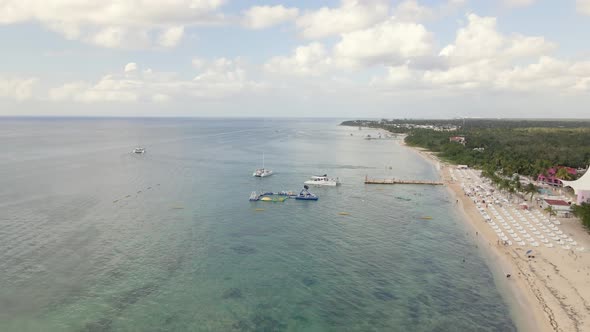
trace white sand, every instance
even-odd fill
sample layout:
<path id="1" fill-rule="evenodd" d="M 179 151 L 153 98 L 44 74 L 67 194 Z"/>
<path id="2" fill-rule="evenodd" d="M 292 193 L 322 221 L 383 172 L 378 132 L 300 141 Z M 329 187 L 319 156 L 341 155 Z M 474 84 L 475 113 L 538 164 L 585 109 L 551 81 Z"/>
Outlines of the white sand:
<path id="1" fill-rule="evenodd" d="M 465 195 L 460 183 L 452 179 L 450 171 L 454 166 L 439 161 L 432 153 L 419 149 L 413 149 L 433 163 L 440 164 L 440 174 L 454 199 L 459 201 L 457 205 L 467 224 L 472 230 L 471 234 L 480 245 L 492 269 L 497 286 L 511 307 L 513 319 L 521 331 L 590 331 L 590 236 L 577 219 L 560 219 L 559 228 L 577 242 L 579 247 L 585 247 L 584 251 L 567 250 L 558 246 L 549 248 L 542 245 L 538 247 L 520 246 L 515 243 L 510 247 L 498 243 L 498 237 L 477 209 L 471 198 Z M 527 258 L 525 252 L 532 248 L 535 258 Z M 506 278 L 505 273 L 511 273 L 511 278 Z"/>

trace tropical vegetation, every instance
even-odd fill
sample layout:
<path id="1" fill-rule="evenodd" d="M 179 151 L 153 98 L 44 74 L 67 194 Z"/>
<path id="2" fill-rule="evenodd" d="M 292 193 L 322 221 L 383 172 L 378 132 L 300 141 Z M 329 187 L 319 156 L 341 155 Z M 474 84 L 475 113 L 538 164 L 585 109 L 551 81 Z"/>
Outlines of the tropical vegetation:
<path id="1" fill-rule="evenodd" d="M 357 120 L 343 122 L 342 125 L 360 127 L 380 128 L 394 133 L 405 134 L 405 143 L 409 145 L 424 148 L 437 153 L 439 157 L 452 163 L 468 165 L 482 170 L 482 175 L 488 177 L 500 190 L 510 193 L 521 193 L 532 201 L 538 189 L 533 183 L 521 184 L 520 175 L 535 179 L 540 174 L 547 174 L 548 169 L 557 166 L 566 166 L 578 169 L 585 169 L 590 162 L 590 120 L 515 120 L 481 119 L 425 120 L 412 120 L 408 119 L 390 120 L 383 119 L 378 121 Z M 590 228 L 590 205 L 584 204 L 580 206 L 574 206 L 574 213 Z M 556 177 L 563 180 L 574 180 L 576 175 L 570 174 L 566 168 L 557 168 Z M 465 142 L 457 142 L 449 139 L 454 136 L 465 137 Z M 554 211 L 546 210 L 551 216 Z"/>
<path id="2" fill-rule="evenodd" d="M 582 203 L 581 205 L 572 205 L 572 211 L 574 215 L 578 217 L 586 228 L 590 229 L 590 204 L 586 203 Z"/>

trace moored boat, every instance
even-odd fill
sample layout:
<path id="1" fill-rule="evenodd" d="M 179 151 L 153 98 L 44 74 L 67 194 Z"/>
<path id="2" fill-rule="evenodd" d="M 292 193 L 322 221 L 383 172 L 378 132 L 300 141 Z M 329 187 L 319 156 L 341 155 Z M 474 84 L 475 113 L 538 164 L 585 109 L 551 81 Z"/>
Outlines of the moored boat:
<path id="1" fill-rule="evenodd" d="M 341 182 L 339 178 L 330 178 L 325 174 L 322 176 L 312 176 L 309 180 L 304 182 L 304 184 L 308 185 L 323 186 L 336 186 L 341 184 Z"/>
<path id="2" fill-rule="evenodd" d="M 263 156 L 262 168 L 257 168 L 253 174 L 254 177 L 259 177 L 261 178 L 271 176 L 273 173 L 273 171 L 269 169 L 266 169 L 264 165 L 264 153 Z"/>

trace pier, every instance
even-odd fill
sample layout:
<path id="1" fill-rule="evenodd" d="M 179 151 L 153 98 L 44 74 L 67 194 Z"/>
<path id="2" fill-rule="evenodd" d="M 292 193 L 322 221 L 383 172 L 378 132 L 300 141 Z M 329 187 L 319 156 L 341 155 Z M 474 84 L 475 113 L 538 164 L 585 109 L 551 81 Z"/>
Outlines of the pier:
<path id="1" fill-rule="evenodd" d="M 393 179 L 373 179 L 369 178 L 366 175 L 364 183 L 367 184 L 390 184 L 388 185 L 396 184 L 401 184 L 424 185 L 444 185 L 444 182 L 437 181 L 421 180 L 406 180 L 391 178 Z"/>

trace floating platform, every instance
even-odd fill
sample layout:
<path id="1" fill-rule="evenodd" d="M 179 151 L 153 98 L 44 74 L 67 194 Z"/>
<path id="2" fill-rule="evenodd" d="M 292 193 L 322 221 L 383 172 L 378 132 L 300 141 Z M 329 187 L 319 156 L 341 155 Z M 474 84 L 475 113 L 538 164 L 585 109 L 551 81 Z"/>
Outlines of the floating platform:
<path id="1" fill-rule="evenodd" d="M 373 179 L 366 177 L 364 183 L 367 184 L 390 184 L 388 185 L 397 184 L 401 184 L 424 185 L 444 185 L 444 182 L 437 181 L 421 180 L 406 180 L 391 178 L 393 179 Z"/>
<path id="2" fill-rule="evenodd" d="M 252 192 L 249 198 L 250 201 L 255 201 L 278 202 L 283 202 L 289 198 L 293 198 L 297 200 L 310 200 L 317 201 L 319 197 L 314 194 L 307 193 L 307 195 L 298 194 L 294 192 L 290 191 L 282 191 L 280 192 L 264 192 L 262 193 Z"/>

